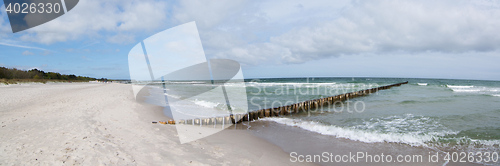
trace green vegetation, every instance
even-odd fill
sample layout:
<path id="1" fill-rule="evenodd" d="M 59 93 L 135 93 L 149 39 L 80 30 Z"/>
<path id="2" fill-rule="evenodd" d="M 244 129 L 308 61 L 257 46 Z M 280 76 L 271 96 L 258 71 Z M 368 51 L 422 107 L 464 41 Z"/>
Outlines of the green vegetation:
<path id="1" fill-rule="evenodd" d="M 47 81 L 54 82 L 85 82 L 97 80 L 104 81 L 109 81 L 105 78 L 98 79 L 90 77 L 78 76 L 71 74 L 72 75 L 67 75 L 54 72 L 45 72 L 41 70 L 34 69 L 27 71 L 23 70 L 19 70 L 15 68 L 10 68 L 0 67 L 0 83 L 9 84 L 15 84 L 21 82 L 35 82 L 46 83 Z"/>

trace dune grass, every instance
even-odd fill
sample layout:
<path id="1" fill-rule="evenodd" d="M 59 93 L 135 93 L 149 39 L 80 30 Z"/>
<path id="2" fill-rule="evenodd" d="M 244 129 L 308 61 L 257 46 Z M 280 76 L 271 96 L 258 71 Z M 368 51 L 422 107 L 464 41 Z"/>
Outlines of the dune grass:
<path id="1" fill-rule="evenodd" d="M 47 79 L 0 79 L 0 84 L 4 84 L 7 85 L 11 84 L 28 83 L 42 83 L 44 84 L 48 82 L 88 82 L 88 80 L 65 80 Z"/>

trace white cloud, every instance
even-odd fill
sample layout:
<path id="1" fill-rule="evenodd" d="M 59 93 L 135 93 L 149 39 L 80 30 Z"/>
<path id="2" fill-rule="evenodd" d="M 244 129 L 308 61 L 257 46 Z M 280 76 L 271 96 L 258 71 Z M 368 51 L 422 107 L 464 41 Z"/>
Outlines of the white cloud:
<path id="1" fill-rule="evenodd" d="M 500 12 L 498 2 L 480 1 L 381 1 L 301 1 L 297 0 L 275 1 L 219 1 L 215 2 L 199 0 L 168 2 L 149 0 L 109 0 L 105 1 L 95 0 L 81 1 L 73 10 L 57 19 L 29 30 L 21 38 L 22 40 L 48 44 L 83 38 L 99 39 L 103 37 L 110 43 L 132 43 L 139 32 L 156 30 L 192 21 L 196 21 L 205 51 L 208 57 L 235 59 L 244 64 L 254 65 L 272 63 L 298 63 L 335 56 L 363 54 L 382 54 L 400 51 L 410 53 L 435 52 L 449 53 L 484 52 L 496 50 L 500 47 L 500 35 L 496 30 L 500 25 Z"/>
<path id="2" fill-rule="evenodd" d="M 279 2 L 236 3 L 224 5 L 203 4 L 196 2 L 184 4 L 181 14 L 176 15 L 177 19 L 185 21 L 190 20 L 201 20 L 206 22 L 199 23 L 200 33 L 206 53 L 217 58 L 227 58 L 234 59 L 247 64 L 260 64 L 270 61 L 274 62 L 299 63 L 333 56 L 363 54 L 367 53 L 382 54 L 392 52 L 420 53 L 425 52 L 440 52 L 453 54 L 471 52 L 486 52 L 500 49 L 500 34 L 496 30 L 500 25 L 500 8 L 496 2 L 468 1 L 359 1 L 355 1 L 349 4 L 338 3 L 342 5 L 310 2 L 295 2 L 285 3 Z M 215 12 L 203 15 L 209 11 Z M 249 10 L 239 6 L 246 6 Z M 202 11 L 197 13 L 193 11 Z"/>
<path id="3" fill-rule="evenodd" d="M 198 27 L 205 28 L 209 28 L 217 25 L 223 23 L 228 18 L 236 14 L 241 14 L 241 11 L 245 8 L 252 8 L 251 4 L 247 3 L 249 1 L 237 1 L 229 0 L 217 1 L 217 3 L 201 0 L 188 0 L 184 1 L 180 1 L 178 6 L 174 8 L 174 18 L 181 23 L 196 21 Z"/>
<path id="4" fill-rule="evenodd" d="M 47 55 L 49 55 L 53 53 L 47 50 L 44 51 L 39 54 L 46 56 Z"/>
<path id="5" fill-rule="evenodd" d="M 118 34 L 107 38 L 107 41 L 111 43 L 124 44 L 132 43 L 135 42 L 134 38 L 135 36 L 131 34 L 131 35 L 122 34 Z"/>
<path id="6" fill-rule="evenodd" d="M 296 28 L 282 35 L 271 38 L 270 42 L 290 50 L 293 54 L 282 57 L 285 61 L 294 63 L 332 56 L 347 55 L 365 53 L 378 53 L 402 51 L 411 52 L 424 52 L 429 51 L 455 53 L 462 53 L 472 51 L 486 51 L 497 50 L 500 46 L 500 34 L 496 32 L 500 24 L 500 12 L 498 6 L 493 8 L 468 2 L 446 1 L 435 2 L 427 1 L 418 1 L 414 2 L 406 1 L 364 1 L 354 3 L 352 8 L 343 13 L 341 17 L 332 21 L 314 27 Z"/>
<path id="7" fill-rule="evenodd" d="M 292 0 L 282 0 L 280 1 L 264 1 L 260 4 L 258 4 L 259 7 L 265 15 L 267 19 L 275 24 L 279 25 L 292 26 L 310 25 L 320 20 L 330 20 L 333 18 L 337 17 L 340 12 L 349 4 L 350 0 L 324 1 L 314 1 Z"/>
<path id="8" fill-rule="evenodd" d="M 23 52 L 22 51 L 22 55 L 34 55 L 34 53 L 27 50 Z"/>
<path id="9" fill-rule="evenodd" d="M 8 33 L 12 32 L 10 28 L 7 16 L 5 9 L 4 4 L 1 4 L 0 7 L 0 39 L 5 37 Z"/>
<path id="10" fill-rule="evenodd" d="M 34 49 L 43 50 L 47 50 L 47 49 L 36 47 L 28 46 L 20 44 L 19 44 L 20 42 L 13 41 L 9 40 L 2 40 L 1 42 L 0 40 L 0 45 L 15 47 L 23 48 Z"/>
<path id="11" fill-rule="evenodd" d="M 237 60 L 245 65 L 247 64 L 252 65 L 265 64 L 269 64 L 269 62 L 276 63 L 276 59 L 273 57 L 280 56 L 286 56 L 290 54 L 289 50 L 269 43 L 265 43 L 261 44 L 253 44 L 243 47 L 235 47 L 228 50 L 215 53 L 215 57 L 217 58 L 232 59 Z"/>
<path id="12" fill-rule="evenodd" d="M 494 4 L 464 1 L 442 1 L 438 2 L 430 1 L 363 1 L 351 3 L 339 16 L 333 16 L 327 21 L 295 27 L 291 30 L 279 35 L 272 36 L 268 42 L 233 45 L 231 49 L 215 51 L 216 57 L 236 59 L 253 65 L 256 60 L 291 63 L 301 63 L 333 56 L 348 55 L 368 53 L 384 54 L 384 53 L 401 51 L 410 53 L 427 52 L 459 53 L 472 52 L 486 52 L 500 49 L 500 34 L 497 29 L 500 25 L 500 12 L 498 4 Z M 275 13 L 269 12 L 265 15 L 270 15 L 273 19 L 288 18 L 294 13 L 280 12 Z M 299 14 L 301 9 L 295 9 Z M 317 18 L 317 20 L 324 20 L 324 18 Z M 323 16 L 329 15 L 326 11 Z M 293 9 L 293 5 L 287 8 Z"/>
<path id="13" fill-rule="evenodd" d="M 132 32 L 140 32 L 154 30 L 165 24 L 167 17 L 167 6 L 166 2 L 153 0 L 108 0 L 104 1 L 98 0 L 87 0 L 85 1 L 79 1 L 75 8 L 64 15 L 54 20 L 28 30 L 20 39 L 26 41 L 50 44 L 57 42 L 63 42 L 69 40 L 75 40 L 83 37 L 96 38 L 101 37 L 103 33 L 117 34 L 109 37 L 108 42 L 117 42 L 118 39 L 127 39 L 128 43 L 130 39 L 135 37 L 131 35 L 126 36 Z"/>

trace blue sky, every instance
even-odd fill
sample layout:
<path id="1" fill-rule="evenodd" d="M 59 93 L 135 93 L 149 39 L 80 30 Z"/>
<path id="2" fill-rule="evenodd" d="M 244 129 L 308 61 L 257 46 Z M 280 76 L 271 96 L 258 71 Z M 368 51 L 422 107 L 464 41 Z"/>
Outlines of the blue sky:
<path id="1" fill-rule="evenodd" d="M 1 6 L 0 21 L 0 66 L 28 69 L 37 68 L 42 70 L 71 74 L 118 79 L 129 79 L 128 54 L 131 48 L 142 40 L 163 30 L 192 21 L 196 22 L 205 53 L 208 58 L 224 58 L 236 60 L 242 64 L 243 73 L 246 78 L 275 77 L 402 77 L 500 80 L 500 32 L 500 4 L 496 1 L 351 1 L 347 0 L 335 1 L 201 1 L 113 0 L 81 0 L 73 10 L 62 16 L 45 24 L 15 34 L 11 32 L 4 6 Z"/>

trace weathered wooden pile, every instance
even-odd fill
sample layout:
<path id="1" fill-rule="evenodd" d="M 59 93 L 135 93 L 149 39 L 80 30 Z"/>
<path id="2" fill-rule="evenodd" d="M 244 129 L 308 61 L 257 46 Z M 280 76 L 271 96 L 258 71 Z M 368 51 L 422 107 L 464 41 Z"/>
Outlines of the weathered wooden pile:
<path id="1" fill-rule="evenodd" d="M 211 127 L 211 126 L 216 127 L 218 126 L 223 128 L 227 124 L 234 124 L 243 122 L 248 121 L 252 121 L 267 117 L 277 117 L 292 114 L 298 113 L 301 111 L 307 111 L 312 109 L 316 109 L 326 105 L 330 105 L 335 103 L 340 102 L 353 98 L 367 95 L 382 90 L 388 89 L 395 86 L 399 86 L 403 84 L 407 84 L 408 82 L 407 80 L 406 82 L 398 83 L 390 85 L 369 89 L 333 96 L 317 99 L 305 101 L 289 105 L 272 108 L 263 109 L 254 111 L 250 111 L 245 114 L 235 114 L 223 117 L 203 118 L 183 120 L 178 120 L 177 124 L 204 126 Z M 168 124 L 176 124 L 176 121 L 169 121 Z"/>

